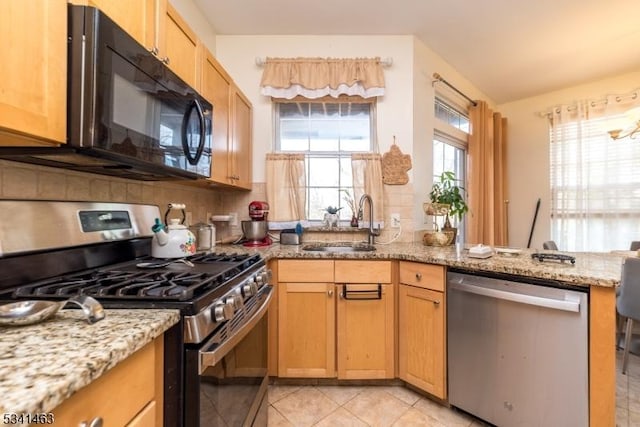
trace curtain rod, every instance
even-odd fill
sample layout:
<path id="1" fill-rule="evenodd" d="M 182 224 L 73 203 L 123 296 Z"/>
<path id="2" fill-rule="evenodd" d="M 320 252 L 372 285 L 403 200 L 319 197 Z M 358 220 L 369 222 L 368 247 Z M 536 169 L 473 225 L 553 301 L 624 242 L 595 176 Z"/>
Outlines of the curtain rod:
<path id="1" fill-rule="evenodd" d="M 387 58 L 380 59 L 379 63 L 384 67 L 390 67 L 393 63 L 393 58 L 389 57 L 385 57 Z M 258 57 L 255 58 L 255 63 L 256 65 L 261 67 L 265 65 L 266 63 L 266 58 Z"/>
<path id="2" fill-rule="evenodd" d="M 438 73 L 434 73 L 433 76 L 434 80 L 432 81 L 432 85 L 437 82 L 441 82 L 469 101 L 473 106 L 477 106 L 477 103 L 447 81 L 441 77 Z"/>

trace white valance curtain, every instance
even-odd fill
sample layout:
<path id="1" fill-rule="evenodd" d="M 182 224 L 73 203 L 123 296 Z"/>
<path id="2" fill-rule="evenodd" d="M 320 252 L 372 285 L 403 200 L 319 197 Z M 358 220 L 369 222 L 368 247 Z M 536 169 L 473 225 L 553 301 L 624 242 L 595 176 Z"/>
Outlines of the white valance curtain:
<path id="1" fill-rule="evenodd" d="M 315 99 L 330 96 L 336 98 L 341 95 L 358 96 L 365 98 L 383 96 L 385 91 L 384 74 L 379 58 L 356 58 L 352 59 L 326 58 L 267 58 L 260 86 L 262 94 L 276 98 L 291 99 L 297 96 L 302 96 L 309 99 Z"/>
<path id="2" fill-rule="evenodd" d="M 305 219 L 306 189 L 305 158 L 304 154 L 292 153 L 268 153 L 266 157 L 266 187 L 267 199 L 270 209 L 269 220 L 274 221 L 296 221 Z"/>
<path id="3" fill-rule="evenodd" d="M 550 122 L 551 237 L 563 251 L 607 251 L 615 249 L 628 249 L 631 241 L 640 239 L 640 198 L 638 192 L 640 185 L 640 144 L 637 139 L 625 138 L 613 141 L 606 131 L 621 128 L 633 122 L 625 117 L 624 112 L 640 105 L 640 89 L 625 95 L 614 95 L 598 100 L 583 100 L 570 105 L 558 105 L 546 113 Z"/>

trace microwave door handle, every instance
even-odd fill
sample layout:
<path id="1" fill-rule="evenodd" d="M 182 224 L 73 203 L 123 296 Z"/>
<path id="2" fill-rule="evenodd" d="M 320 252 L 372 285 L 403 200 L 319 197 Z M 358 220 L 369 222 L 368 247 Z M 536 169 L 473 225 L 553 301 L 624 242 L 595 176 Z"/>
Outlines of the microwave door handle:
<path id="1" fill-rule="evenodd" d="M 192 165 L 197 165 L 203 153 L 204 149 L 206 134 L 206 128 L 205 117 L 198 99 L 194 99 L 191 104 L 191 105 L 187 110 L 183 119 L 182 138 L 183 151 L 188 161 Z M 191 116 L 192 110 L 195 108 L 198 115 L 198 119 L 200 127 L 199 144 L 195 156 L 192 156 L 189 147 L 187 139 L 187 126 Z"/>

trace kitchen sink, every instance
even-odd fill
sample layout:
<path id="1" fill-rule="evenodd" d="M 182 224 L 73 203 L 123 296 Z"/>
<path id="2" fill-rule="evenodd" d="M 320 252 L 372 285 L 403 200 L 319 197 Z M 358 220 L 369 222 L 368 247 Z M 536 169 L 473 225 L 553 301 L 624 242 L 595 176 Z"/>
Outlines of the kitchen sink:
<path id="1" fill-rule="evenodd" d="M 376 250 L 375 246 L 367 244 L 361 243 L 352 243 L 348 242 L 344 243 L 327 243 L 309 244 L 302 247 L 302 250 L 306 251 L 323 252 L 370 252 Z"/>

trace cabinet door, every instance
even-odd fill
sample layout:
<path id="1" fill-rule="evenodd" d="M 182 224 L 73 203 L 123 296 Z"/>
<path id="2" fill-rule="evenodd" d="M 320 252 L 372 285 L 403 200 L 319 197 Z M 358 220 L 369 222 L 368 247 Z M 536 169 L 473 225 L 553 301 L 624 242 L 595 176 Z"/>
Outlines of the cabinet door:
<path id="1" fill-rule="evenodd" d="M 89 5 L 96 7 L 102 11 L 121 27 L 138 42 L 151 52 L 157 52 L 158 46 L 158 42 L 157 35 L 160 28 L 156 28 L 159 19 L 159 13 L 164 10 L 166 0 L 89 0 Z"/>
<path id="2" fill-rule="evenodd" d="M 334 287 L 333 283 L 279 283 L 278 329 L 279 335 L 278 348 L 279 352 L 278 373 L 280 377 L 335 377 L 335 316 Z"/>
<path id="3" fill-rule="evenodd" d="M 194 89 L 199 90 L 200 79 L 200 75 L 202 68 L 202 48 L 201 43 L 196 34 L 187 24 L 170 3 L 166 6 L 165 23 L 164 55 L 161 50 L 160 56 L 175 73 Z"/>
<path id="4" fill-rule="evenodd" d="M 343 284 L 337 286 L 338 296 L 337 321 L 337 366 L 339 379 L 375 379 L 394 378 L 395 332 L 395 327 L 393 285 L 381 285 L 381 294 L 378 296 L 378 284 Z M 347 294 L 343 295 L 346 286 Z"/>
<path id="5" fill-rule="evenodd" d="M 153 402 L 156 393 L 154 371 L 157 363 L 155 343 L 151 342 L 96 380 L 65 401 L 53 410 L 55 417 L 55 425 L 66 426 L 79 426 L 83 421 L 88 422 L 97 417 L 102 417 L 105 426 L 123 426 L 130 422 L 146 407 L 147 411 L 152 410 L 151 414 L 144 413 L 141 418 L 146 423 L 138 425 L 152 425 L 147 423 L 156 419 L 155 405 L 148 407 L 149 403 Z"/>
<path id="6" fill-rule="evenodd" d="M 443 293 L 401 284 L 399 288 L 399 375 L 401 379 L 441 399 L 446 399 L 445 374 L 446 370 L 445 359 L 446 355 L 445 348 L 445 302 Z"/>
<path id="7" fill-rule="evenodd" d="M 0 133 L 9 132 L 2 137 L 0 145 L 36 145 L 65 143 L 66 137 L 67 19 L 67 2 L 63 0 L 24 0 L 20 1 L 0 1 L 0 50 L 3 54 L 2 62 L 0 66 Z"/>
<path id="8" fill-rule="evenodd" d="M 213 147 L 211 180 L 224 184 L 232 184 L 230 169 L 230 163 L 229 151 L 230 143 L 229 127 L 230 117 L 230 89 L 232 82 L 230 77 L 210 52 L 205 51 L 202 80 L 202 95 L 213 104 Z"/>
<path id="9" fill-rule="evenodd" d="M 234 178 L 234 185 L 247 189 L 251 189 L 252 183 L 252 107 L 250 102 L 240 91 L 235 85 L 232 88 L 232 146 L 231 150 L 232 162 L 232 175 Z"/>

